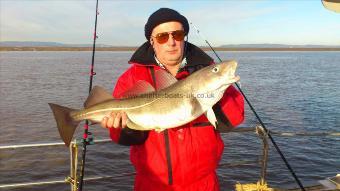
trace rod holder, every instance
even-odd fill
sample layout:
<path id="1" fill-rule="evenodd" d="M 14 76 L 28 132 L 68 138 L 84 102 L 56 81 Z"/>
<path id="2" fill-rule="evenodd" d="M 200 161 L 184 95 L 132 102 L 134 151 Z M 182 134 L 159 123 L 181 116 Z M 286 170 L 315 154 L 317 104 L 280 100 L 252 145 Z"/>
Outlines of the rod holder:
<path id="1" fill-rule="evenodd" d="M 75 140 L 75 141 L 71 143 L 69 149 L 70 147 L 70 176 L 66 177 L 65 180 L 65 181 L 70 183 L 71 189 L 71 191 L 77 191 L 78 189 L 79 182 L 78 179 L 78 172 L 77 174 L 78 168 L 78 148 L 79 144 L 77 140 Z"/>
<path id="2" fill-rule="evenodd" d="M 263 145 L 262 153 L 261 166 L 260 184 L 262 185 L 266 184 L 266 172 L 267 168 L 268 154 L 268 148 L 269 150 L 268 143 L 268 134 L 264 128 L 259 124 L 256 127 L 256 134 L 262 139 Z"/>

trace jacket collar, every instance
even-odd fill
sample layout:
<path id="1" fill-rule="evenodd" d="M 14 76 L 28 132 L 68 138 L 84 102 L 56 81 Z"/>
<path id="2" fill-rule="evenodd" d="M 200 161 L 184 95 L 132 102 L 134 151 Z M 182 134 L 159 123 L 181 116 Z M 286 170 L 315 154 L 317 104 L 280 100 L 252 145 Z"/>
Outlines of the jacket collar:
<path id="1" fill-rule="evenodd" d="M 187 65 L 185 66 L 189 68 L 194 67 L 194 68 L 199 67 L 199 68 L 207 66 L 213 63 L 213 59 L 198 47 L 188 42 L 187 41 L 186 53 Z M 157 65 L 157 63 L 154 57 L 154 51 L 150 43 L 147 41 L 135 51 L 130 60 L 129 63 L 136 63 L 142 65 L 148 66 Z"/>

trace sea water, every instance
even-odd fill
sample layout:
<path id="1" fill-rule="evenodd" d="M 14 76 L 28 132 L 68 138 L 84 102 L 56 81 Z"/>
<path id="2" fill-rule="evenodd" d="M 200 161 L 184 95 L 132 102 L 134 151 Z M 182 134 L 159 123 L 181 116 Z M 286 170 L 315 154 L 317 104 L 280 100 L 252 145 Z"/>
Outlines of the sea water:
<path id="1" fill-rule="evenodd" d="M 269 130 L 275 132 L 303 133 L 310 136 L 289 136 L 271 135 L 304 185 L 316 184 L 318 180 L 340 173 L 340 136 L 311 136 L 315 133 L 340 132 L 340 52 L 267 52 L 218 52 L 223 60 L 235 59 L 239 63 L 237 73 L 241 78 L 240 85 L 243 91 Z M 61 52 L 0 52 L 0 123 L 0 146 L 10 145 L 61 142 L 51 110 L 47 103 L 55 103 L 80 109 L 88 93 L 89 75 L 92 52 Z M 43 147 L 0 150 L 0 185 L 29 182 L 62 180 L 69 175 L 69 149 L 63 146 Z M 262 155 L 262 142 L 254 132 L 238 133 L 221 134 L 226 146 L 218 173 L 222 190 L 230 190 L 237 181 L 243 183 L 259 181 L 261 169 L 258 162 Z M 86 160 L 85 177 L 102 176 L 116 176 L 134 171 L 129 159 L 129 148 L 112 143 L 89 145 Z M 133 52 L 96 52 L 94 85 L 101 85 L 111 92 L 117 79 L 129 66 L 128 61 Z M 295 181 L 274 147 L 269 143 L 269 156 L 266 179 L 272 187 L 297 187 Z M 132 190 L 134 176 L 128 176 L 95 181 L 85 181 L 84 190 Z M 65 184 L 48 185 L 13 188 L 0 188 L 4 190 L 69 190 L 70 186 Z M 257 121 L 246 102 L 246 121 L 238 128 L 256 127 Z M 108 138 L 108 131 L 98 126 L 94 126 L 89 128 L 96 139 Z M 81 138 L 83 128 L 77 128 L 76 137 Z M 230 164 L 249 163 L 253 164 L 229 166 Z M 207 53 L 215 58 L 212 52 Z"/>

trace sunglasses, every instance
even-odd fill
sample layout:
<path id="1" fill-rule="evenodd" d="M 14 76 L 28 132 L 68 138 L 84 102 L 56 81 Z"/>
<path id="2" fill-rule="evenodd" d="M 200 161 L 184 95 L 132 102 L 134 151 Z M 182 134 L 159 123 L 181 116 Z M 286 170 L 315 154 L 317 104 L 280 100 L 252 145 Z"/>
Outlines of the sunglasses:
<path id="1" fill-rule="evenodd" d="M 167 42 L 169 38 L 170 33 L 171 34 L 173 38 L 177 41 L 183 41 L 186 34 L 185 35 L 185 31 L 181 30 L 178 30 L 170 32 L 165 32 L 156 34 L 156 36 L 151 36 L 154 37 L 159 44 L 163 44 Z"/>

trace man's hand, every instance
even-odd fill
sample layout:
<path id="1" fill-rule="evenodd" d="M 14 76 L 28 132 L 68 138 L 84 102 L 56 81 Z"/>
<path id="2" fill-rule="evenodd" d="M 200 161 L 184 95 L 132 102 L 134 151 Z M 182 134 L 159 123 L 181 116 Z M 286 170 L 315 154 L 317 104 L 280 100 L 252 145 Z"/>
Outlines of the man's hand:
<path id="1" fill-rule="evenodd" d="M 111 127 L 118 128 L 125 128 L 126 126 L 127 120 L 127 116 L 125 112 L 122 111 L 117 113 L 112 112 L 109 116 L 104 117 L 102 121 L 101 122 L 101 126 L 104 128 L 113 128 Z"/>

